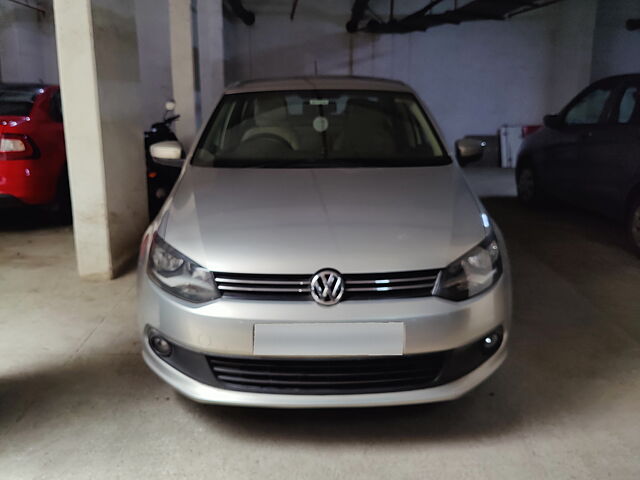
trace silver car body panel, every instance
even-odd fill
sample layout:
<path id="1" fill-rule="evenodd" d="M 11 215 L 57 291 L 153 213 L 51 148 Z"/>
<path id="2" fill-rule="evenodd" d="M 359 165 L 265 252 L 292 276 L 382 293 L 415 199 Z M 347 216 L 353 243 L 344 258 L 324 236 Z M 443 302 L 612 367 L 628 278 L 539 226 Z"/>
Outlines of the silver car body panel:
<path id="1" fill-rule="evenodd" d="M 204 267 L 219 272 L 270 274 L 312 274 L 323 268 L 332 268 L 344 273 L 385 272 L 441 268 L 480 242 L 486 234 L 479 209 L 459 170 L 452 165 L 434 167 L 326 169 L 248 169 L 192 167 L 186 171 L 166 213 L 166 228 L 162 237 L 170 244 Z"/>
<path id="2" fill-rule="evenodd" d="M 190 152 L 180 177 L 164 207 L 145 233 L 139 259 L 138 289 L 139 301 L 138 320 L 145 361 L 155 373 L 186 396 L 200 402 L 273 407 L 321 407 L 394 405 L 449 400 L 465 394 L 493 373 L 506 358 L 511 315 L 511 279 L 507 253 L 497 225 L 489 226 L 485 210 L 470 189 L 457 162 L 442 166 L 394 168 L 255 169 L 231 169 L 190 166 Z M 147 327 L 154 327 L 174 343 L 203 354 L 253 356 L 255 324 L 346 323 L 376 323 L 403 322 L 405 330 L 404 354 L 435 352 L 456 348 L 474 342 L 496 327 L 503 326 L 506 335 L 500 349 L 476 370 L 448 384 L 420 390 L 366 394 L 334 395 L 296 395 L 257 393 L 227 390 L 199 383 L 162 361 L 149 347 L 145 336 Z M 157 233 L 179 251 L 213 272 L 260 274 L 312 274 L 327 267 L 345 274 L 391 272 L 443 268 L 480 242 L 492 228 L 498 234 L 503 260 L 503 273 L 499 281 L 487 291 L 461 303 L 434 297 L 347 301 L 326 307 L 311 301 L 248 300 L 225 297 L 197 306 L 166 293 L 150 280 L 146 272 L 151 237 Z M 411 92 L 410 88 L 399 82 L 359 78 L 327 77 L 246 82 L 228 88 L 227 93 L 305 89 L 386 90 Z"/>

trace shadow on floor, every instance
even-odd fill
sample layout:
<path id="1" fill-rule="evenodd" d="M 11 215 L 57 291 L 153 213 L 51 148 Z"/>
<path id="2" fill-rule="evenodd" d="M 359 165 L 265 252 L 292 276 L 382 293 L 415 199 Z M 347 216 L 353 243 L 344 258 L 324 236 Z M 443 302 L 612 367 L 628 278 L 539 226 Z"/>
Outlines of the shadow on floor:
<path id="1" fill-rule="evenodd" d="M 19 208 L 6 208 L 0 209 L 0 231 L 29 231 L 56 228 L 64 226 L 70 226 L 72 222 L 66 221 L 61 222 L 43 208 L 33 207 L 21 207 Z"/>

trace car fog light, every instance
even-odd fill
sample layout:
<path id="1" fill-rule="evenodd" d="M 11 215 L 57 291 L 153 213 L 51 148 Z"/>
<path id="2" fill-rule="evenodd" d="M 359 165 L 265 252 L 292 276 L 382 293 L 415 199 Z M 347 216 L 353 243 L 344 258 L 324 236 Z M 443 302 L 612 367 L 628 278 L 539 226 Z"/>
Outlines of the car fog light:
<path id="1" fill-rule="evenodd" d="M 161 356 L 169 356 L 172 352 L 172 346 L 170 342 L 160 335 L 155 334 L 149 337 L 149 341 L 151 346 L 155 353 Z"/>
<path id="2" fill-rule="evenodd" d="M 491 333 L 482 339 L 482 344 L 485 349 L 490 350 L 497 348 L 501 343 L 502 337 L 502 333 L 500 329 Z"/>

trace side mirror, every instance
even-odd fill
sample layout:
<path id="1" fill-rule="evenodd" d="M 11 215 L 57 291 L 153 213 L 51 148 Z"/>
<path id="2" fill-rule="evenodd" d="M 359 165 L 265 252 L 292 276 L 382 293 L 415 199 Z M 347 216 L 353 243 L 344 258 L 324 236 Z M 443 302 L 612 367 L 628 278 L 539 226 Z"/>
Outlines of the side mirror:
<path id="1" fill-rule="evenodd" d="M 483 155 L 486 142 L 481 140 L 468 137 L 465 137 L 455 142 L 456 156 L 460 165 L 463 166 L 481 159 Z"/>
<path id="2" fill-rule="evenodd" d="M 547 115 L 543 117 L 543 122 L 546 127 L 553 129 L 559 129 L 563 127 L 564 125 L 563 119 L 558 115 Z"/>
<path id="3" fill-rule="evenodd" d="M 180 168 L 183 164 L 185 160 L 182 155 L 182 148 L 179 142 L 174 140 L 170 141 L 164 141 L 152 144 L 150 147 L 150 154 L 154 162 L 155 162 L 161 165 Z"/>

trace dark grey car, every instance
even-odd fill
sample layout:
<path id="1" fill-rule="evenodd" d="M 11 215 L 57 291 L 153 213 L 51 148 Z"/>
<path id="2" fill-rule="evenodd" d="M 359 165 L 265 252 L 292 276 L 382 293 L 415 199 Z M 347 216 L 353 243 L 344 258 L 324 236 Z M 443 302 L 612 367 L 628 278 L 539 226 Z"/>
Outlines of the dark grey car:
<path id="1" fill-rule="evenodd" d="M 545 127 L 526 139 L 519 154 L 516 176 L 519 198 L 526 204 L 538 203 L 545 198 L 553 198 L 595 211 L 617 220 L 625 222 L 632 240 L 640 254 L 640 73 L 606 78 L 589 86 L 570 102 L 559 114 L 545 116 Z"/>

